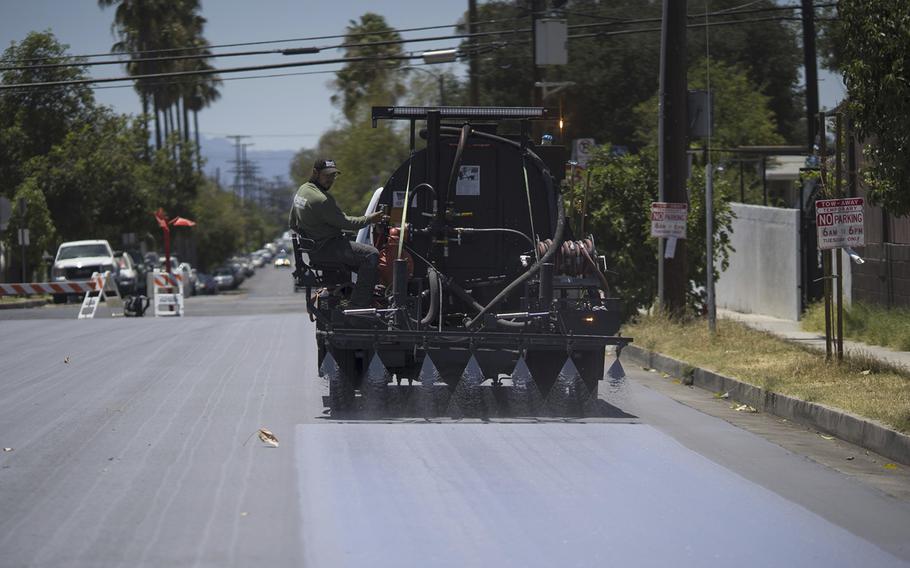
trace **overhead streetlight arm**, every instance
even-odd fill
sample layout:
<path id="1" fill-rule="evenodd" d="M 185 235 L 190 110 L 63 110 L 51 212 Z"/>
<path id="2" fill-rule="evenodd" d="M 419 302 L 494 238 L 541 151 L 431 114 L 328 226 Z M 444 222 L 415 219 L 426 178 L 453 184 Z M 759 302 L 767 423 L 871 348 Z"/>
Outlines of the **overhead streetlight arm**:
<path id="1" fill-rule="evenodd" d="M 421 54 L 421 56 L 426 64 L 432 64 L 454 62 L 457 60 L 458 50 L 454 48 L 447 49 L 426 51 Z"/>

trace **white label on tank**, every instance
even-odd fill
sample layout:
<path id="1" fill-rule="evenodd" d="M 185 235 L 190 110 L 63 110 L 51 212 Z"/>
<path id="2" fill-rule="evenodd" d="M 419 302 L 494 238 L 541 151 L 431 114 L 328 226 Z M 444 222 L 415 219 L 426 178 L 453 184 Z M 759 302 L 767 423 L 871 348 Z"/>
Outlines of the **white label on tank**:
<path id="1" fill-rule="evenodd" d="M 456 186 L 456 195 L 467 196 L 480 196 L 480 166 L 476 165 L 461 165 Z"/>

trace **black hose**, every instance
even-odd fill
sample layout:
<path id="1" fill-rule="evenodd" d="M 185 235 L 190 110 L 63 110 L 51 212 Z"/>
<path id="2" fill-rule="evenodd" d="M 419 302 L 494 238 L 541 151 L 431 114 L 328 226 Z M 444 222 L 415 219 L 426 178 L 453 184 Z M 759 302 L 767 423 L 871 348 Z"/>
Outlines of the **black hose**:
<path id="1" fill-rule="evenodd" d="M 455 228 L 456 232 L 471 233 L 496 232 L 503 232 L 512 233 L 520 236 L 527 240 L 533 249 L 535 245 L 534 241 L 529 236 L 522 232 L 514 229 L 502 227 L 497 227 L 493 228 Z"/>
<path id="2" fill-rule="evenodd" d="M 429 190 L 432 194 L 435 201 L 436 198 L 436 191 L 434 187 L 430 184 L 426 182 L 423 182 L 410 189 L 410 191 L 415 193 L 419 190 Z"/>
<path id="3" fill-rule="evenodd" d="M 468 329 L 474 327 L 490 309 L 507 297 L 517 286 L 535 274 L 543 263 L 548 262 L 562 244 L 564 236 L 565 222 L 565 212 L 561 194 L 557 193 L 557 223 L 553 240 L 553 245 L 524 273 L 519 276 L 508 285 L 496 296 L 467 324 Z M 506 141 L 520 147 L 520 145 L 497 136 L 480 132 L 476 134 Z M 545 175 L 543 180 L 552 182 L 549 176 Z M 527 151 L 538 160 L 541 160 L 533 152 Z"/>
<path id="4" fill-rule="evenodd" d="M 447 288 L 463 301 L 469 305 L 474 311 L 479 313 L 483 311 L 484 307 L 469 293 L 453 281 L 449 280 L 446 285 Z M 503 327 L 518 328 L 525 328 L 529 322 L 515 322 L 503 319 L 495 319 L 496 324 Z"/>
<path id="5" fill-rule="evenodd" d="M 430 266 L 427 272 L 430 295 L 430 305 L 427 313 L 420 321 L 420 325 L 431 325 L 437 316 L 440 298 L 439 274 Z"/>
<path id="6" fill-rule="evenodd" d="M 456 182 L 463 153 L 468 137 L 472 131 L 470 124 L 466 124 L 461 128 L 458 145 L 446 189 L 446 203 L 450 202 L 451 191 Z"/>
<path id="7" fill-rule="evenodd" d="M 482 131 L 475 131 L 471 130 L 470 134 L 478 137 L 485 138 L 507 144 L 511 145 L 521 150 L 522 149 L 540 165 L 546 168 L 545 164 L 539 156 L 527 147 L 523 148 L 521 143 L 501 136 Z M 440 126 L 440 132 L 452 134 L 459 133 L 460 129 L 454 127 L 444 126 Z"/>
<path id="8" fill-rule="evenodd" d="M 582 246 L 581 249 L 582 254 L 589 263 L 595 273 L 601 282 L 601 286 L 608 298 L 610 294 L 610 287 L 605 275 L 601 271 L 594 260 L 588 252 L 584 246 Z"/>

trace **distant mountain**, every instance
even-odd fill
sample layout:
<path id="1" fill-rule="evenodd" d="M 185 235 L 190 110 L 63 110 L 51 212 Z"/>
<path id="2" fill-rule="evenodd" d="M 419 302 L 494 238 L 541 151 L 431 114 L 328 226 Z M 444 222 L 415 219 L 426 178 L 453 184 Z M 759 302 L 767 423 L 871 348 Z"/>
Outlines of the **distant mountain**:
<path id="1" fill-rule="evenodd" d="M 235 146 L 231 141 L 223 138 L 212 138 L 202 137 L 201 142 L 201 152 L 206 161 L 204 170 L 207 175 L 213 177 L 218 177 L 223 186 L 233 185 L 236 154 Z M 281 150 L 257 151 L 251 147 L 246 151 L 246 159 L 255 168 L 256 176 L 273 182 L 277 176 L 285 180 L 290 180 L 290 163 L 295 153 L 293 150 Z"/>

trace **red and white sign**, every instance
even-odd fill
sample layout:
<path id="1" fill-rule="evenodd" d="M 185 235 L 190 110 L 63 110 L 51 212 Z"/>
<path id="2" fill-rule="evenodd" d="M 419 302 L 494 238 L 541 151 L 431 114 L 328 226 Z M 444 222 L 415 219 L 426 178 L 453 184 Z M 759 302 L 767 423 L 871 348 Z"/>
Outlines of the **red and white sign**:
<path id="1" fill-rule="evenodd" d="M 864 198 L 848 198 L 846 199 L 828 199 L 816 201 L 816 217 L 818 248 L 824 250 L 845 247 L 863 246 L 865 244 L 864 237 L 864 217 L 863 210 Z"/>
<path id="2" fill-rule="evenodd" d="M 87 281 L 65 281 L 42 283 L 0 283 L 0 296 L 5 295 L 25 295 L 48 294 L 72 294 L 83 293 L 96 290 L 100 288 L 93 276 L 93 280 Z"/>
<path id="3" fill-rule="evenodd" d="M 688 205 L 684 203 L 652 202 L 651 207 L 651 237 L 685 239 L 686 237 L 686 230 L 688 210 Z"/>

